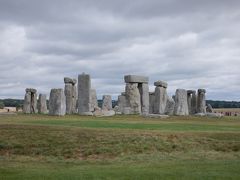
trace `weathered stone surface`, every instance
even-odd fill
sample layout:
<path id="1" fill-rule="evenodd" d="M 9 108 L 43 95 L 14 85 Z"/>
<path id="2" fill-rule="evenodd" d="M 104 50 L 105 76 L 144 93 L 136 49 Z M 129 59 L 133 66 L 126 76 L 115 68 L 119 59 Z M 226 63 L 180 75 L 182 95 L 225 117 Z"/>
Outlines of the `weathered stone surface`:
<path id="1" fill-rule="evenodd" d="M 25 90 L 26 92 L 24 100 L 24 103 L 23 112 L 28 114 L 31 113 L 37 113 L 37 90 L 32 88 L 28 88 Z"/>
<path id="2" fill-rule="evenodd" d="M 170 117 L 168 115 L 156 114 L 147 114 L 149 115 L 144 115 L 144 117 L 153 118 L 157 118 L 164 119 Z"/>
<path id="3" fill-rule="evenodd" d="M 155 96 L 154 92 L 150 92 L 149 95 L 149 114 L 153 114 L 154 112 L 154 108 Z"/>
<path id="4" fill-rule="evenodd" d="M 66 82 L 64 91 L 66 98 L 66 114 L 72 114 L 73 112 L 73 101 L 72 103 L 73 99 L 73 88 L 72 84 L 68 83 L 67 84 Z M 65 81 L 65 78 L 64 79 Z"/>
<path id="5" fill-rule="evenodd" d="M 215 118 L 220 118 L 224 116 L 223 114 L 219 113 L 196 113 L 195 116 L 198 116 L 205 117 L 203 116 Z"/>
<path id="6" fill-rule="evenodd" d="M 197 113 L 197 98 L 196 91 L 194 91 L 192 92 L 191 105 L 191 114 L 193 114 Z"/>
<path id="7" fill-rule="evenodd" d="M 206 103 L 205 96 L 206 90 L 204 89 L 198 89 L 197 104 L 197 112 L 200 113 L 206 113 Z"/>
<path id="8" fill-rule="evenodd" d="M 115 111 L 113 110 L 97 110 L 99 111 L 95 111 L 93 114 L 94 116 L 101 117 L 114 116 L 115 115 Z"/>
<path id="9" fill-rule="evenodd" d="M 90 93 L 91 86 L 91 82 L 90 75 L 86 74 L 82 73 L 84 74 L 79 75 L 78 78 L 78 113 L 80 114 L 84 114 L 86 112 L 90 112 L 91 110 L 91 102 L 90 104 L 91 98 L 91 91 Z"/>
<path id="10" fill-rule="evenodd" d="M 168 95 L 167 100 L 165 111 L 165 114 L 169 115 L 173 115 L 175 105 L 175 101 L 170 97 Z"/>
<path id="11" fill-rule="evenodd" d="M 168 85 L 167 82 L 165 82 L 160 80 L 155 82 L 154 81 L 154 86 L 157 86 L 167 88 Z"/>
<path id="12" fill-rule="evenodd" d="M 206 112 L 209 113 L 213 113 L 214 112 L 212 106 L 209 104 L 207 104 Z"/>
<path id="13" fill-rule="evenodd" d="M 167 101 L 167 96 L 168 98 L 166 88 L 157 86 L 155 89 L 155 95 L 154 110 L 154 114 L 164 114 L 165 112 L 166 105 Z"/>
<path id="14" fill-rule="evenodd" d="M 31 92 L 26 92 L 24 100 L 23 111 L 24 113 L 29 114 L 31 113 Z"/>
<path id="15" fill-rule="evenodd" d="M 219 113 L 206 113 L 206 116 L 209 117 L 214 117 L 219 118 L 223 117 L 223 114 Z"/>
<path id="16" fill-rule="evenodd" d="M 76 113 L 76 104 L 77 92 L 75 84 L 76 84 L 76 80 L 74 79 L 70 79 L 72 78 L 65 77 L 64 79 L 65 85 L 64 94 L 65 92 L 66 100 L 66 112 L 67 114 L 71 114 Z"/>
<path id="17" fill-rule="evenodd" d="M 140 93 L 141 99 L 141 110 L 142 114 L 149 114 L 149 87 L 147 83 L 140 83 L 139 85 L 138 83 L 138 88 Z"/>
<path id="18" fill-rule="evenodd" d="M 189 114 L 192 114 L 192 91 L 190 90 L 187 91 L 187 96 L 188 108 Z"/>
<path id="19" fill-rule="evenodd" d="M 125 95 L 122 95 L 118 96 L 118 104 L 119 110 L 122 114 L 124 110 L 124 107 L 128 107 L 127 102 L 126 96 Z"/>
<path id="20" fill-rule="evenodd" d="M 127 83 L 126 86 L 126 95 L 127 103 L 131 109 L 131 114 L 140 114 L 141 112 L 141 100 L 140 93 L 138 87 L 138 83 Z"/>
<path id="21" fill-rule="evenodd" d="M 49 101 L 49 115 L 55 115 L 62 116 L 66 114 L 66 102 L 65 95 L 63 89 L 51 89 Z"/>
<path id="22" fill-rule="evenodd" d="M 68 77 L 64 77 L 64 83 L 71 83 L 69 84 L 75 85 L 77 81 L 78 80 L 74 79 Z"/>
<path id="23" fill-rule="evenodd" d="M 82 112 L 81 115 L 86 116 L 93 116 L 93 112 Z"/>
<path id="24" fill-rule="evenodd" d="M 36 89 L 30 88 L 26 88 L 25 92 L 26 90 L 26 94 L 27 92 L 36 93 L 38 91 Z"/>
<path id="25" fill-rule="evenodd" d="M 124 115 L 127 115 L 132 114 L 132 110 L 131 107 L 124 107 L 123 112 Z"/>
<path id="26" fill-rule="evenodd" d="M 127 75 L 125 76 L 124 77 L 125 83 L 148 83 L 149 79 L 148 77 L 135 75 Z"/>
<path id="27" fill-rule="evenodd" d="M 122 112 L 120 110 L 119 106 L 117 105 L 115 106 L 114 106 L 113 110 L 114 110 L 116 114 L 122 114 Z"/>
<path id="28" fill-rule="evenodd" d="M 112 110 L 112 99 L 111 95 L 103 95 L 102 110 Z"/>
<path id="29" fill-rule="evenodd" d="M 48 112 L 47 107 L 47 102 L 46 95 L 44 94 L 39 94 L 38 105 L 38 113 L 45 114 L 49 113 Z"/>
<path id="30" fill-rule="evenodd" d="M 72 89 L 73 89 L 73 93 L 71 94 L 73 94 L 72 99 L 72 113 L 75 113 L 73 114 L 77 113 L 77 88 L 75 84 L 73 84 Z"/>
<path id="31" fill-rule="evenodd" d="M 100 108 L 98 107 L 97 94 L 95 89 L 91 89 L 90 94 L 91 92 L 91 98 L 90 103 L 91 101 L 91 107 L 90 111 L 94 111 L 96 108 Z"/>
<path id="32" fill-rule="evenodd" d="M 183 89 L 177 89 L 176 91 L 175 100 L 174 115 L 189 115 L 188 109 L 187 96 L 187 91 Z"/>

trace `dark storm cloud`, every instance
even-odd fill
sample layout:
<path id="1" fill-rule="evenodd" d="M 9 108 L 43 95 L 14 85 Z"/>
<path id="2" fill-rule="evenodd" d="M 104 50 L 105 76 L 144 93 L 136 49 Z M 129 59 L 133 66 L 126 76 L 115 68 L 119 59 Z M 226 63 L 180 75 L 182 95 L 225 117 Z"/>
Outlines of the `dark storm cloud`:
<path id="1" fill-rule="evenodd" d="M 240 75 L 239 69 L 240 63 L 240 39 L 239 28 L 240 14 L 239 9 L 240 1 L 234 0 L 213 0 L 209 1 L 187 0 L 171 0 L 167 1 L 155 0 L 124 0 L 120 1 L 106 0 L 44 0 L 40 1 L 34 0 L 0 0 L 0 97 L 23 97 L 25 87 L 34 87 L 43 93 L 49 94 L 50 88 L 63 87 L 63 76 L 77 77 L 80 72 L 91 73 L 93 87 L 97 89 L 99 97 L 107 93 L 115 96 L 124 90 L 123 74 L 137 74 L 150 76 L 150 89 L 154 90 L 153 82 L 157 80 L 166 80 L 169 84 L 168 92 L 173 95 L 176 88 L 184 88 L 189 89 L 204 88 L 208 89 L 208 99 L 240 100 L 240 87 L 239 83 Z"/>

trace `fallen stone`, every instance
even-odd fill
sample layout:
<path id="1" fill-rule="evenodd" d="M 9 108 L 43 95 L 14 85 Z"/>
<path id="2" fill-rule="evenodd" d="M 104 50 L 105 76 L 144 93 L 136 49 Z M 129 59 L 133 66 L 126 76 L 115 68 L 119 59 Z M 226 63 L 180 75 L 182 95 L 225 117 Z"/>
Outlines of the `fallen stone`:
<path id="1" fill-rule="evenodd" d="M 208 113 L 213 113 L 214 111 L 211 105 L 209 104 L 207 104 L 206 111 Z"/>
<path id="2" fill-rule="evenodd" d="M 168 115 L 154 114 L 147 114 L 149 115 L 145 115 L 144 117 L 153 118 L 157 118 L 164 119 L 170 117 Z"/>

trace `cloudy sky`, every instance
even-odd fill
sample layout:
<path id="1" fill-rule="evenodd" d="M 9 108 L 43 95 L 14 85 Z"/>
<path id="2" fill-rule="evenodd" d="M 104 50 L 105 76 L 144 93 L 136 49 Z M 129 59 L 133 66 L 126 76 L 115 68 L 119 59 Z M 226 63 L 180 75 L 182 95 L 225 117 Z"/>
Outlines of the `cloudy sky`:
<path id="1" fill-rule="evenodd" d="M 240 0 L 129 0 L 0 0 L 0 98 L 23 98 L 26 86 L 38 89 L 39 93 L 49 94 L 51 88 L 64 88 L 63 77 L 67 76 L 77 78 L 77 75 L 83 72 L 91 74 L 92 80 L 92 87 L 96 88 L 99 98 L 104 94 L 111 94 L 115 97 L 124 90 L 123 75 L 128 74 L 146 75 L 150 77 L 150 91 L 154 89 L 153 82 L 157 80 L 167 81 L 169 85 L 168 92 L 171 96 L 177 88 L 192 89 L 207 88 L 207 99 L 232 100 L 240 101 Z"/>

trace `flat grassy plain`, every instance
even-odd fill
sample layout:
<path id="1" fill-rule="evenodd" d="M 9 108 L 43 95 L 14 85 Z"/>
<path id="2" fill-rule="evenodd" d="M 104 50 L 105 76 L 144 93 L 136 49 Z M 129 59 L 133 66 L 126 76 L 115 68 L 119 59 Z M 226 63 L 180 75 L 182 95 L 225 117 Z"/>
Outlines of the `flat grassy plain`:
<path id="1" fill-rule="evenodd" d="M 44 115 L 27 115 L 20 114 L 9 116 L 0 116 L 0 179 L 93 179 L 186 179 L 240 179 L 240 117 L 213 118 L 199 117 L 171 117 L 167 119 L 153 119 L 136 116 L 92 117 L 74 115 L 61 117 L 56 117 Z"/>

